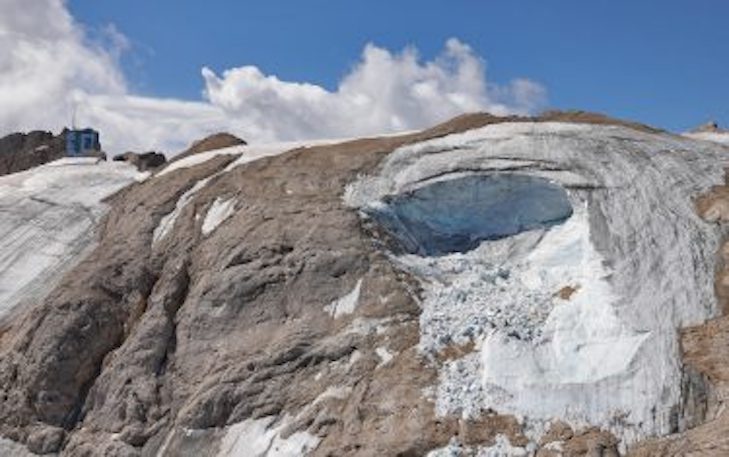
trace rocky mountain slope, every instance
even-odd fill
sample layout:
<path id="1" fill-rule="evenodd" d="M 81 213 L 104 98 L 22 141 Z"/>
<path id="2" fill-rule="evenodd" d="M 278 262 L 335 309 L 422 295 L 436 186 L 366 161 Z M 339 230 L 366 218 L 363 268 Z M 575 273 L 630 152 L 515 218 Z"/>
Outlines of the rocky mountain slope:
<path id="1" fill-rule="evenodd" d="M 141 174 L 125 163 L 73 166 L 84 179 L 59 174 L 59 162 L 0 179 L 4 263 L 0 292 L 13 299 L 0 309 L 0 455 L 57 454 L 68 456 L 312 456 L 605 455 L 684 455 L 690 451 L 719 456 L 727 448 L 723 407 L 726 351 L 724 263 L 720 254 L 729 214 L 729 193 L 722 185 L 729 147 L 670 134 L 647 127 L 579 112 L 548 114 L 540 118 L 499 118 L 483 114 L 464 116 L 420 133 L 340 142 L 233 146 L 176 160 L 156 175 Z M 93 213 L 95 223 L 77 223 L 76 209 Z M 29 247 L 42 259 L 14 260 Z M 52 257 L 42 251 L 55 243 Z"/>

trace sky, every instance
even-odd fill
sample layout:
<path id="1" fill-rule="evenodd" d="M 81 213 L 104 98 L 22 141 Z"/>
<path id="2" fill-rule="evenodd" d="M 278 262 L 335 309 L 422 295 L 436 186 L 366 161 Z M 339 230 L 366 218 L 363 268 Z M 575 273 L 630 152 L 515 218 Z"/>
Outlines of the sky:
<path id="1" fill-rule="evenodd" d="M 376 134 L 425 127 L 466 111 L 486 110 L 496 113 L 535 113 L 548 108 L 583 109 L 640 121 L 678 132 L 712 119 L 729 126 L 729 61 L 727 57 L 729 2 L 722 0 L 677 1 L 530 0 L 508 1 L 441 0 L 399 1 L 270 0 L 265 2 L 214 0 L 202 2 L 122 0 L 0 0 L 0 129 L 0 134 L 31 128 L 60 129 L 76 112 L 76 122 L 98 126 L 106 149 L 158 149 L 173 153 L 203 135 L 226 129 L 252 142 Z"/>

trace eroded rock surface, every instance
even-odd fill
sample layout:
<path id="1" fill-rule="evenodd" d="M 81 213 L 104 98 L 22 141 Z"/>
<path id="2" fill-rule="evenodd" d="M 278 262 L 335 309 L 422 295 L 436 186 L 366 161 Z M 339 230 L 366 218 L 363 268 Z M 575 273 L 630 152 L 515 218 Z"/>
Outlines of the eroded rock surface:
<path id="1" fill-rule="evenodd" d="M 63 134 L 55 136 L 50 132 L 40 131 L 34 131 L 26 134 L 16 133 L 0 138 L 0 175 L 19 172 L 60 158 L 65 155 L 65 138 Z"/>
<path id="2" fill-rule="evenodd" d="M 113 161 L 121 161 L 128 162 L 135 166 L 138 170 L 142 172 L 156 169 L 162 166 L 166 163 L 166 158 L 164 154 L 152 151 L 142 153 L 130 152 L 114 156 Z"/>

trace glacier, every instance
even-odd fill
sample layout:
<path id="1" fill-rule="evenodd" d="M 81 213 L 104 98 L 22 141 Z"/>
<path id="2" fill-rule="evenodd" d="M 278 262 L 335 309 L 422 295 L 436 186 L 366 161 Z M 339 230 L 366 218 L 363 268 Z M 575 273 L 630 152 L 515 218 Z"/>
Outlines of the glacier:
<path id="1" fill-rule="evenodd" d="M 576 427 L 596 426 L 611 432 L 621 440 L 622 448 L 642 438 L 681 431 L 705 418 L 692 416 L 708 387 L 704 380 L 681 363 L 677 328 L 702 323 L 717 314 L 713 292 L 714 260 L 722 235 L 720 227 L 702 222 L 694 212 L 693 198 L 720 181 L 729 155 L 723 148 L 669 134 L 653 135 L 618 126 L 553 123 L 503 123 L 398 148 L 387 157 L 376 174 L 362 176 L 348 187 L 343 198 L 370 225 L 379 226 L 398 241 L 389 254 L 393 262 L 419 279 L 422 289 L 419 348 L 440 369 L 435 398 L 438 414 L 476 417 L 488 411 L 514 415 L 545 430 L 551 420 L 561 419 Z M 490 204 L 464 202 L 481 200 L 480 190 L 472 185 L 485 180 L 509 180 L 516 176 L 524 182 L 538 183 L 539 190 L 489 213 Z M 458 359 L 437 362 L 437 355 L 449 346 L 467 347 L 472 343 L 473 351 Z M 444 223 L 454 214 L 461 240 L 453 244 L 452 229 Z M 557 196 L 562 189 L 571 210 Z M 471 224 L 483 217 L 500 221 Z M 499 202 L 498 192 L 482 196 Z M 533 213 L 533 220 L 524 219 L 524 213 Z"/>
<path id="2" fill-rule="evenodd" d="M 504 173 L 491 175 L 472 175 L 434 183 L 387 199 L 383 205 L 365 208 L 369 216 L 374 218 L 392 234 L 407 252 L 428 255 L 435 255 L 472 250 L 483 240 L 502 238 L 540 227 L 546 227 L 562 222 L 572 214 L 572 209 L 566 193 L 562 188 L 543 178 L 524 175 Z"/>
<path id="3" fill-rule="evenodd" d="M 80 158 L 64 158 L 23 172 L 0 177 L 0 318 L 9 315 L 19 304 L 42 298 L 93 242 L 94 228 L 107 209 L 103 199 L 133 182 L 145 179 L 148 175 L 123 162 L 96 163 L 96 159 Z"/>

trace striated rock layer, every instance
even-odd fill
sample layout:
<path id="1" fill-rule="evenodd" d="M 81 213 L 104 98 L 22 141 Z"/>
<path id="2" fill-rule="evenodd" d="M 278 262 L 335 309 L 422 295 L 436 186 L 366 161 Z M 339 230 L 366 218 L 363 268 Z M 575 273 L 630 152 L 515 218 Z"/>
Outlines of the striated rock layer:
<path id="1" fill-rule="evenodd" d="M 720 180 L 729 149 L 581 113 L 551 114 L 544 119 L 498 118 L 487 115 L 468 115 L 418 134 L 298 148 L 271 146 L 184 158 L 157 175 L 122 190 L 108 200 L 109 211 L 99 225 L 97 245 L 42 299 L 15 309 L 0 339 L 0 448 L 71 456 L 426 455 L 615 455 L 647 438 L 691 429 L 717 414 L 715 376 L 697 363 L 695 371 L 681 362 L 678 328 L 701 324 L 718 313 L 714 298 L 714 260 L 724 229 L 698 219 L 693 200 Z M 444 218 L 421 217 L 432 208 L 448 212 L 439 194 L 476 211 L 494 211 L 512 222 L 470 236 L 473 222 L 463 210 L 453 226 Z M 398 231 L 371 216 L 392 201 L 406 205 L 394 216 L 413 215 Z M 403 249 L 403 239 L 425 239 L 447 227 L 446 242 L 435 249 Z M 518 185 L 523 197 L 484 209 L 476 203 Z M 412 196 L 427 196 L 419 206 L 407 204 Z M 472 176 L 452 187 L 439 183 Z M 542 186 L 555 197 L 540 201 Z M 695 348 L 711 344 L 697 337 Z"/>

